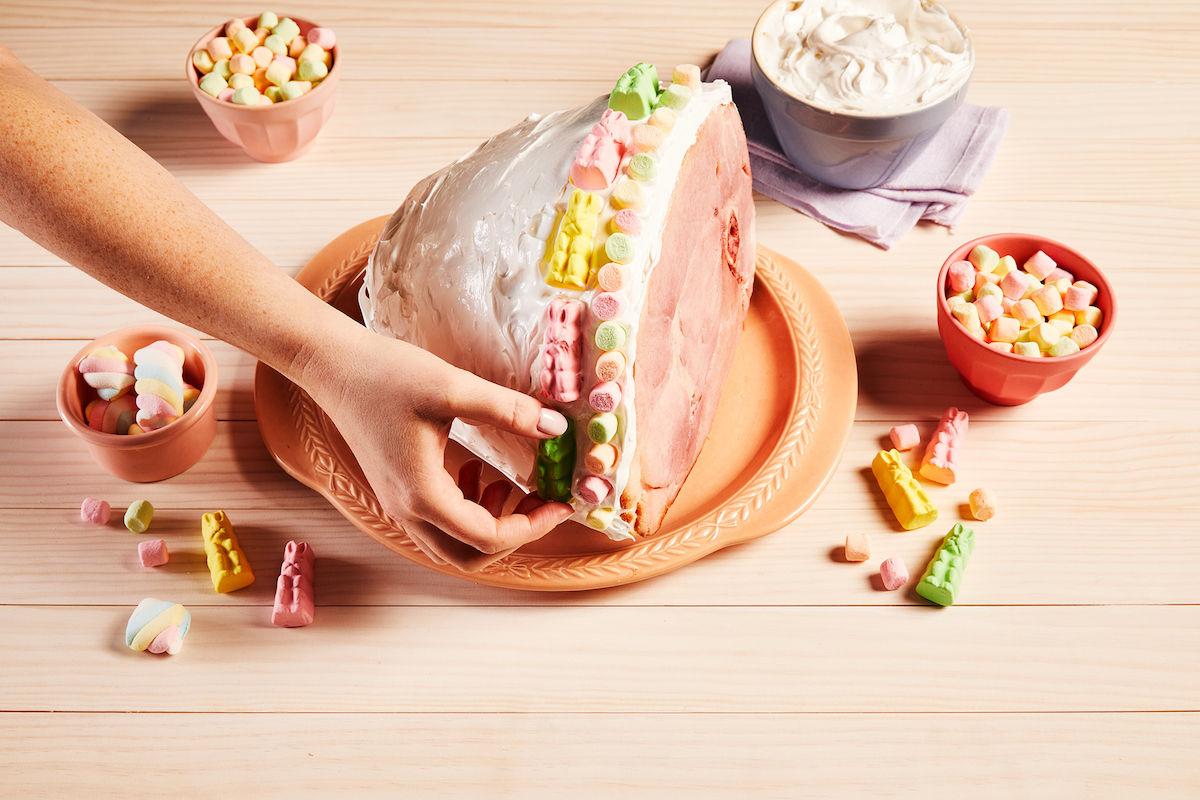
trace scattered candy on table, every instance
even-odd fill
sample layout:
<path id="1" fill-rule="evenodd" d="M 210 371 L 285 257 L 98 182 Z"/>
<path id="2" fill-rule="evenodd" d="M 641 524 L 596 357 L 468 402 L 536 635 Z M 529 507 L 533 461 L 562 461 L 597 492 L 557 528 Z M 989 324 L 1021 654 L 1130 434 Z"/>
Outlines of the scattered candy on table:
<path id="1" fill-rule="evenodd" d="M 975 546 L 975 531 L 957 522 L 946 536 L 943 542 L 930 562 L 916 588 L 919 595 L 933 602 L 943 606 L 953 605 L 961 586 L 963 575 Z"/>
<path id="2" fill-rule="evenodd" d="M 920 474 L 929 480 L 946 485 L 954 484 L 956 477 L 955 471 L 969 422 L 968 414 L 952 406 L 944 414 L 940 420 L 937 428 L 929 443 L 920 468 Z"/>
<path id="3" fill-rule="evenodd" d="M 894 556 L 883 561 L 880 566 L 880 575 L 882 584 L 886 590 L 891 591 L 901 588 L 908 580 L 909 574 L 903 560 Z"/>
<path id="4" fill-rule="evenodd" d="M 246 587 L 254 582 L 254 575 L 233 531 L 231 524 L 223 511 L 204 514 L 202 518 L 202 535 L 211 579 L 216 592 L 225 593 Z"/>
<path id="5" fill-rule="evenodd" d="M 92 498 L 87 498 L 81 503 L 80 516 L 82 521 L 98 525 L 103 525 L 107 524 L 111 517 L 111 507 L 109 503 L 105 501 Z"/>
<path id="6" fill-rule="evenodd" d="M 985 521 L 995 516 L 997 503 L 995 493 L 988 489 L 982 488 L 977 488 L 970 493 L 968 501 L 971 514 L 976 520 Z"/>
<path id="7" fill-rule="evenodd" d="M 161 539 L 146 541 L 139 543 L 138 548 L 139 558 L 143 567 L 155 567 L 165 565 L 169 560 L 169 555 L 165 541 Z"/>
<path id="8" fill-rule="evenodd" d="M 1011 256 L 1002 257 L 984 244 L 972 249 L 968 261 L 953 262 L 948 269 L 945 290 L 951 313 L 968 334 L 1002 351 L 1026 357 L 1059 357 L 1072 354 L 1095 343 L 1103 321 L 1103 314 L 1095 304 L 1099 291 L 1094 285 L 1080 280 L 1058 267 L 1052 258 L 1040 249 L 1019 268 Z"/>
<path id="9" fill-rule="evenodd" d="M 125 512 L 124 521 L 126 528 L 135 533 L 144 533 L 150 525 L 154 514 L 154 509 L 151 503 L 145 500 L 140 500 L 132 503 Z"/>
<path id="10" fill-rule="evenodd" d="M 156 654 L 163 653 L 174 655 L 180 652 L 184 638 L 190 629 L 191 616 L 185 607 L 179 604 L 147 598 L 140 602 L 132 614 L 127 624 L 125 640 L 127 646 L 136 651 L 149 651 Z"/>
<path id="11" fill-rule="evenodd" d="M 905 425 L 893 427 L 890 432 L 890 436 L 894 449 L 901 451 L 906 451 L 915 447 L 919 444 L 920 440 L 919 432 L 917 428 L 914 424 L 907 424 Z"/>
<path id="12" fill-rule="evenodd" d="M 845 553 L 846 560 L 850 562 L 860 562 L 865 561 L 870 558 L 870 538 L 866 533 L 858 532 L 852 532 L 846 536 Z"/>
<path id="13" fill-rule="evenodd" d="M 313 587 L 315 557 L 309 544 L 289 541 L 285 548 L 284 559 L 278 580 L 271 620 L 274 625 L 282 627 L 299 627 L 311 624 L 314 618 L 315 607 Z"/>
<path id="14" fill-rule="evenodd" d="M 899 452 L 895 450 L 880 450 L 872 462 L 872 471 L 888 503 L 901 526 L 906 530 L 910 530 L 928 525 L 937 519 L 938 510 L 909 470 L 901 461 Z"/>
<path id="15" fill-rule="evenodd" d="M 274 12 L 264 12 L 259 18 L 256 28 L 250 29 L 242 19 L 231 20 L 224 27 L 224 36 L 218 36 L 192 54 L 192 63 L 198 74 L 199 89 L 220 101 L 247 106 L 269 105 L 295 99 L 305 94 L 326 78 L 333 63 L 332 50 L 336 44 L 336 36 L 330 28 L 314 27 L 301 37 L 299 25 L 289 18 L 279 18 Z"/>

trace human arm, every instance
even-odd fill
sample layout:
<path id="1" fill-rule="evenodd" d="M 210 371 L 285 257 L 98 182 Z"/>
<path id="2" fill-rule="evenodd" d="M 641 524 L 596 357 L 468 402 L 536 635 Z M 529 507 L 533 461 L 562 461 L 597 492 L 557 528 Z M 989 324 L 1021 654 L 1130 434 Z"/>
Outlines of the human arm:
<path id="1" fill-rule="evenodd" d="M 118 291 L 185 324 L 201 329 L 254 355 L 305 389 L 331 418 L 355 454 L 383 507 L 431 557 L 471 569 L 546 533 L 570 514 L 570 506 L 551 503 L 526 513 L 497 517 L 465 498 L 442 465 L 450 424 L 455 416 L 537 438 L 553 436 L 565 429 L 565 418 L 528 396 L 488 383 L 413 346 L 376 335 L 326 305 L 278 269 L 145 153 L 73 100 L 35 75 L 0 45 L 0 219 L 69 262 Z"/>

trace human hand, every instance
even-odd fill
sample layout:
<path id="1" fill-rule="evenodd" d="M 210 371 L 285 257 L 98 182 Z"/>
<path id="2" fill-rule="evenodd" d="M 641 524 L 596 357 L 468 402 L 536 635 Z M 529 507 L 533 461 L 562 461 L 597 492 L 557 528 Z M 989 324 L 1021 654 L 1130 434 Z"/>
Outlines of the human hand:
<path id="1" fill-rule="evenodd" d="M 532 438 L 545 439 L 560 434 L 566 427 L 565 417 L 529 396 L 498 386 L 450 365 L 418 347 L 364 330 L 349 347 L 322 347 L 312 353 L 299 371 L 300 383 L 326 411 L 350 447 L 385 512 L 402 526 L 419 549 L 437 563 L 449 563 L 465 571 L 476 571 L 549 532 L 574 512 L 570 505 L 525 499 L 510 515 L 499 514 L 508 495 L 507 482 L 479 491 L 479 474 L 464 473 L 462 489 L 444 468 L 444 453 L 452 420 L 457 417 L 470 424 L 486 424 Z"/>

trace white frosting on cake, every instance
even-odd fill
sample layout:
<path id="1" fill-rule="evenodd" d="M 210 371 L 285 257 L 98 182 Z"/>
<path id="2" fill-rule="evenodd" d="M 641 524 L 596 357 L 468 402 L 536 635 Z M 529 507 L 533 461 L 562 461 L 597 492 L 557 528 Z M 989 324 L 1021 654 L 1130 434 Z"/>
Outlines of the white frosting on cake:
<path id="1" fill-rule="evenodd" d="M 587 473 L 583 458 L 591 445 L 585 428 L 592 413 L 586 396 L 597 380 L 593 369 L 600 352 L 592 341 L 598 322 L 590 313 L 590 300 L 598 290 L 594 281 L 586 291 L 574 292 L 547 285 L 544 278 L 547 247 L 570 197 L 569 171 L 579 147 L 607 107 L 606 95 L 581 108 L 530 118 L 487 141 L 446 168 L 419 182 L 387 225 L 370 259 L 360 301 L 365 322 L 374 331 L 413 343 L 487 380 L 535 396 L 547 306 L 556 295 L 585 301 L 582 397 L 569 405 L 550 403 L 575 420 L 577 451 L 574 486 Z M 629 269 L 631 283 L 623 290 L 630 304 L 621 319 L 629 331 L 621 406 L 617 409 L 619 459 L 612 476 L 613 493 L 603 505 L 618 511 L 604 532 L 615 540 L 632 539 L 632 525 L 620 515 L 633 510 L 616 507 L 626 486 L 636 447 L 633 368 L 636 359 L 637 331 L 650 274 L 659 259 L 661 240 L 678 172 L 704 121 L 716 107 L 733 101 L 727 83 L 706 84 L 677 115 L 676 125 L 653 155 L 658 175 L 642 184 L 647 200 Z M 537 442 L 493 429 L 473 427 L 456 420 L 450 435 L 527 491 L 532 489 Z M 596 192 L 604 202 L 593 246 L 603 248 L 615 210 L 608 201 L 613 187 Z M 574 497 L 575 520 L 582 522 L 597 507 Z M 613 186 L 624 179 L 624 165 Z"/>

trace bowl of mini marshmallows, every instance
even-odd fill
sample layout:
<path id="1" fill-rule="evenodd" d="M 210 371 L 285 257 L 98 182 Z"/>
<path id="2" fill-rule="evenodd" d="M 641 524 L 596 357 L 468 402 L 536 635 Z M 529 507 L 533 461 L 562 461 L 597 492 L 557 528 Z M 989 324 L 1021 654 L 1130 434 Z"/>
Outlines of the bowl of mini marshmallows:
<path id="1" fill-rule="evenodd" d="M 938 328 L 950 361 L 966 385 L 975 395 L 997 405 L 1019 405 L 1063 386 L 1098 353 L 1111 334 L 1118 312 L 1112 287 L 1096 265 L 1073 248 L 1037 235 L 1007 233 L 985 236 L 963 244 L 946 259 L 937 279 Z"/>
<path id="2" fill-rule="evenodd" d="M 215 437 L 217 426 L 215 403 L 218 379 L 216 361 L 207 345 L 189 333 L 166 326 L 142 325 L 114 331 L 87 344 L 65 365 L 58 384 L 56 402 L 59 415 L 76 436 L 85 443 L 94 461 L 108 473 L 127 481 L 148 482 L 166 479 L 189 469 L 205 455 Z"/>
<path id="3" fill-rule="evenodd" d="M 250 157 L 263 162 L 280 162 L 298 159 L 310 150 L 318 134 L 334 111 L 339 73 L 339 59 L 335 33 L 306 19 L 265 12 L 253 17 L 235 18 L 201 36 L 189 53 L 184 67 L 194 95 L 221 135 L 242 148 Z"/>

